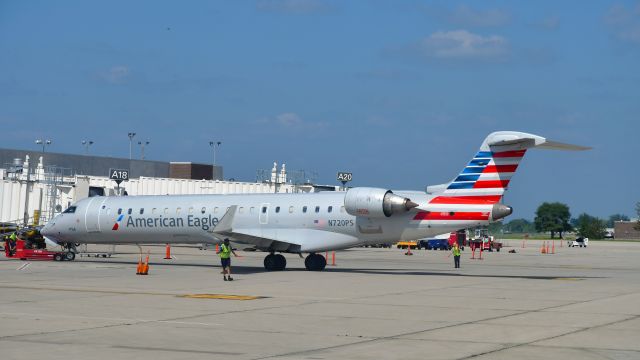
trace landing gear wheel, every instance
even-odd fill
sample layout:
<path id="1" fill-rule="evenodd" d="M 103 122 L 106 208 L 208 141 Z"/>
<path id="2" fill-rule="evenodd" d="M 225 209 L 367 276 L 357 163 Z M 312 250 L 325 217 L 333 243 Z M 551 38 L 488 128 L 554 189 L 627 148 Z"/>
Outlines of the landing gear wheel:
<path id="1" fill-rule="evenodd" d="M 75 253 L 70 251 L 64 254 L 64 260 L 69 261 L 73 261 L 75 258 Z"/>
<path id="2" fill-rule="evenodd" d="M 267 271 L 281 271 L 285 269 L 286 267 L 286 259 L 283 255 L 279 254 L 270 254 L 265 257 L 264 262 L 264 266 Z"/>
<path id="3" fill-rule="evenodd" d="M 56 261 L 62 261 L 63 259 L 63 255 L 58 253 L 56 253 L 53 258 L 55 262 Z"/>
<path id="4" fill-rule="evenodd" d="M 326 266 L 326 259 L 322 255 L 311 253 L 305 259 L 305 266 L 307 270 L 312 271 L 323 271 Z"/>
<path id="5" fill-rule="evenodd" d="M 276 270 L 281 271 L 283 271 L 286 267 L 286 258 L 281 254 L 276 254 L 275 256 L 277 264 L 278 265 Z"/>

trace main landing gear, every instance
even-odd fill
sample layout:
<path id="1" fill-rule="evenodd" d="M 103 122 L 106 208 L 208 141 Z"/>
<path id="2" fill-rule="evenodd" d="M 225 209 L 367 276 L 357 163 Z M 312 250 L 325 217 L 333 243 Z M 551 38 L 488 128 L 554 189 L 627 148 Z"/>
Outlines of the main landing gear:
<path id="1" fill-rule="evenodd" d="M 281 271 L 285 269 L 286 267 L 286 259 L 283 255 L 279 254 L 275 254 L 271 253 L 272 254 L 267 255 L 264 260 L 264 266 L 267 271 Z"/>
<path id="2" fill-rule="evenodd" d="M 281 271 L 285 270 L 286 266 L 286 258 L 281 254 L 271 253 L 264 258 L 264 266 L 267 271 Z M 319 254 L 311 253 L 305 258 L 305 266 L 307 270 L 312 271 L 321 271 L 325 269 L 327 262 L 324 256 Z"/>
<path id="3" fill-rule="evenodd" d="M 305 266 L 307 270 L 312 271 L 321 271 L 325 268 L 327 263 L 325 257 L 319 254 L 311 253 L 305 258 Z"/>

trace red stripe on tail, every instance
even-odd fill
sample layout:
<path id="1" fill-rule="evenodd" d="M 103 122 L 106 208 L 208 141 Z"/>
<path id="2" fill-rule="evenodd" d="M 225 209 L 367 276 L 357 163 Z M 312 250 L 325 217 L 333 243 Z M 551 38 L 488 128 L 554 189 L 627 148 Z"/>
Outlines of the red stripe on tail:
<path id="1" fill-rule="evenodd" d="M 445 196 L 439 196 L 432 199 L 429 203 L 432 204 L 493 204 L 499 202 L 502 195 L 483 195 L 481 196 L 453 196 L 449 197 Z"/>
<path id="2" fill-rule="evenodd" d="M 518 166 L 519 165 L 515 164 L 513 165 L 490 165 L 486 166 L 483 172 L 484 173 L 506 173 L 515 172 Z"/>
<path id="3" fill-rule="evenodd" d="M 513 151 L 495 152 L 493 154 L 494 159 L 495 158 L 508 158 L 523 157 L 526 151 L 527 150 L 517 150 Z"/>
<path id="4" fill-rule="evenodd" d="M 421 211 L 416 214 L 413 220 L 481 220 L 488 220 L 489 216 L 489 212 L 437 212 Z"/>
<path id="5" fill-rule="evenodd" d="M 505 188 L 509 185 L 509 180 L 478 180 L 474 185 L 473 189 L 480 188 Z"/>

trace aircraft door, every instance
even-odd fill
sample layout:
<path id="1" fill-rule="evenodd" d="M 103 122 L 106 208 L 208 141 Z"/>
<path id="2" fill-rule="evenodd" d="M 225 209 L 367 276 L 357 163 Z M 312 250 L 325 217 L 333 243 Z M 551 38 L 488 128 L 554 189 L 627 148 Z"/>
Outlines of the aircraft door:
<path id="1" fill-rule="evenodd" d="M 264 203 L 260 205 L 259 220 L 260 224 L 267 224 L 268 222 L 269 203 Z"/>
<path id="2" fill-rule="evenodd" d="M 103 210 L 102 206 L 107 199 L 103 197 L 92 197 L 87 205 L 84 216 L 85 227 L 87 232 L 90 233 L 101 232 L 100 223 L 100 216 Z"/>

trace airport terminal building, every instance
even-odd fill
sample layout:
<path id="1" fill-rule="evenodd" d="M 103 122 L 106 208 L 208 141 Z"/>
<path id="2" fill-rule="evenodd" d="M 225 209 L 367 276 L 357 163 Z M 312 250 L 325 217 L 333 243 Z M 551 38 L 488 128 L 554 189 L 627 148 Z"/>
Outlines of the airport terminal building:
<path id="1" fill-rule="evenodd" d="M 316 186 L 308 184 L 294 184 L 287 180 L 284 164 L 278 172 L 275 163 L 271 171 L 271 178 L 260 182 L 224 181 L 222 167 L 188 162 L 166 162 L 83 155 L 52 153 L 7 149 L 0 149 L 0 222 L 11 222 L 23 225 L 42 225 L 76 201 L 90 196 L 207 194 L 297 192 L 309 192 L 316 191 Z M 108 177 L 110 169 L 125 169 L 129 171 L 129 179 L 119 185 Z"/>

